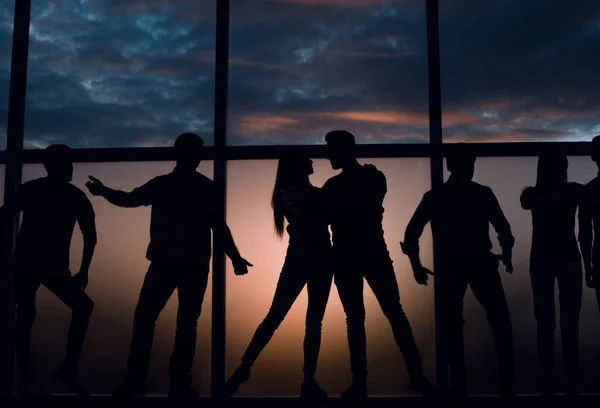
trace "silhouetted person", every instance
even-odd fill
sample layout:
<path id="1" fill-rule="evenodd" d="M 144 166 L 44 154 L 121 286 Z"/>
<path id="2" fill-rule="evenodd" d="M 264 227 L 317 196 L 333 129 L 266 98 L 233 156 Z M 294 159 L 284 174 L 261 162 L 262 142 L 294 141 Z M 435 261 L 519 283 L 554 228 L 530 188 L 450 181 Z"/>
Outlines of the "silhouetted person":
<path id="1" fill-rule="evenodd" d="M 64 145 L 51 145 L 44 150 L 43 163 L 48 176 L 24 183 L 18 190 L 15 201 L 6 205 L 0 209 L 3 221 L 21 212 L 23 216 L 13 260 L 15 269 L 14 282 L 16 305 L 16 334 L 15 343 L 17 363 L 21 379 L 19 390 L 22 395 L 43 396 L 49 394 L 33 378 L 31 359 L 31 329 L 36 316 L 36 292 L 42 284 L 73 311 L 68 334 L 68 340 L 64 365 L 56 374 L 56 378 L 71 391 L 81 396 L 88 396 L 87 392 L 80 382 L 78 372 L 78 365 L 88 325 L 94 306 L 93 302 L 84 291 L 88 283 L 88 274 L 96 243 L 95 213 L 85 193 L 71 184 L 73 172 L 71 149 Z M 73 231 L 76 223 L 80 226 L 84 241 L 83 256 L 79 271 L 74 277 L 70 271 L 70 248 Z"/>
<path id="2" fill-rule="evenodd" d="M 333 274 L 331 262 L 331 244 L 325 205 L 322 191 L 310 183 L 309 177 L 313 172 L 312 161 L 293 148 L 283 155 L 279 162 L 272 201 L 276 234 L 282 238 L 284 231 L 284 219 L 288 221 L 287 230 L 290 239 L 287 253 L 270 310 L 256 331 L 242 359 L 242 363 L 225 385 L 226 396 L 231 396 L 236 392 L 240 384 L 250 378 L 251 367 L 261 352 L 268 343 L 302 290 L 306 285 L 308 292 L 308 304 L 306 318 L 306 329 L 304 343 L 304 381 L 301 387 L 301 398 L 325 398 L 328 394 L 316 383 L 315 376 L 320 347 L 322 321 L 331 289 Z"/>
<path id="3" fill-rule="evenodd" d="M 582 301 L 582 277 L 581 256 L 575 235 L 575 215 L 583 193 L 583 186 L 577 183 L 567 182 L 568 162 L 566 155 L 557 151 L 542 154 L 538 159 L 537 180 L 535 187 L 527 187 L 520 196 L 523 209 L 532 211 L 533 233 L 530 261 L 530 270 L 534 302 L 534 312 L 537 323 L 537 345 L 544 395 L 554 395 L 554 332 L 556 325 L 554 294 L 555 279 L 558 283 L 560 307 L 560 322 L 567 394 L 577 393 L 577 379 L 579 352 L 579 318 Z"/>
<path id="4" fill-rule="evenodd" d="M 501 258 L 505 264 L 507 272 L 512 273 L 512 249 L 514 242 L 510 227 L 492 190 L 472 181 L 476 159 L 469 146 L 461 143 L 453 146 L 447 161 L 447 167 L 451 174 L 448 181 L 441 186 L 426 193 L 406 229 L 403 250 L 410 258 L 416 281 L 421 284 L 426 284 L 429 271 L 421 265 L 419 254 L 419 239 L 427 223 L 430 222 L 439 264 L 436 277 L 442 293 L 441 297 L 446 349 L 452 383 L 452 395 L 464 398 L 467 394 L 467 386 L 463 339 L 463 301 L 468 285 L 485 310 L 495 338 L 498 361 L 501 395 L 510 397 L 514 392 L 514 353 L 511 323 L 506 299 L 498 269 L 498 258 L 491 252 L 492 246 L 489 235 L 489 224 L 494 227 L 503 251 Z"/>
<path id="5" fill-rule="evenodd" d="M 579 233 L 579 238 L 582 255 L 584 263 L 586 285 L 590 288 L 595 288 L 598 304 L 600 309 L 600 266 L 600 240 L 595 239 L 600 233 L 600 175 L 584 186 L 583 195 L 579 210 L 579 220 L 580 224 Z M 595 136 L 591 143 L 591 157 L 600 170 L 600 136 Z"/>
<path id="6" fill-rule="evenodd" d="M 385 242 L 382 224 L 383 212 L 383 201 L 387 192 L 386 177 L 372 165 L 362 166 L 357 162 L 354 136 L 346 131 L 340 130 L 327 133 L 326 138 L 329 159 L 333 169 L 343 169 L 340 174 L 329 179 L 323 188 L 328 201 L 333 239 L 333 247 L 335 266 L 335 281 L 346 316 L 353 384 L 342 394 L 342 398 L 365 398 L 367 394 L 367 368 L 364 300 L 363 295 L 364 279 L 369 284 L 391 326 L 396 341 L 403 355 L 410 378 L 410 388 L 430 396 L 435 390 L 424 375 L 419 352 L 415 342 L 410 324 L 400 303 L 400 296 L 392 261 Z"/>
<path id="7" fill-rule="evenodd" d="M 173 292 L 177 289 L 179 302 L 177 314 L 175 343 L 170 363 L 170 397 L 196 399 L 199 393 L 192 388 L 190 372 L 195 354 L 197 321 L 199 317 L 208 279 L 211 250 L 211 229 L 224 240 L 225 250 L 232 261 L 237 275 L 246 274 L 249 263 L 240 256 L 225 221 L 219 217 L 215 204 L 216 194 L 214 182 L 196 171 L 202 159 L 203 141 L 197 134 L 185 133 L 178 137 L 175 143 L 176 165 L 172 173 L 157 177 L 130 192 L 112 190 L 91 176 L 87 186 L 92 194 L 101 196 L 113 204 L 122 207 L 152 206 L 150 236 L 151 240 L 146 255 L 151 264 L 145 278 L 135 313 L 127 375 L 121 386 L 112 394 L 119 399 L 143 394 L 153 340 L 155 323 Z"/>

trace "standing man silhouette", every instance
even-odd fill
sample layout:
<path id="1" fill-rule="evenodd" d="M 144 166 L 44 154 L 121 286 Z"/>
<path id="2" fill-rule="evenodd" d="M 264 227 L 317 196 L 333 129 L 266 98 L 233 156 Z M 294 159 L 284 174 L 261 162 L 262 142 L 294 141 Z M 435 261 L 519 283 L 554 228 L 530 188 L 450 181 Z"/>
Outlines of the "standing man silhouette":
<path id="1" fill-rule="evenodd" d="M 326 134 L 328 157 L 333 169 L 343 169 L 340 174 L 329 179 L 323 187 L 329 206 L 335 264 L 335 282 L 347 319 L 347 326 L 353 384 L 342 394 L 342 398 L 367 398 L 367 369 L 365 319 L 363 292 L 364 280 L 369 284 L 391 326 L 396 341 L 403 355 L 410 378 L 410 388 L 425 395 L 432 395 L 436 389 L 424 376 L 419 351 L 415 342 L 410 324 L 400 303 L 400 296 L 392 261 L 385 242 L 382 224 L 383 212 L 383 201 L 387 192 L 386 177 L 372 165 L 361 166 L 356 159 L 354 135 L 346 131 L 338 130 Z"/>
<path id="2" fill-rule="evenodd" d="M 114 205 L 126 207 L 152 206 L 150 235 L 151 239 L 147 252 L 147 258 L 151 263 L 142 288 L 135 313 L 127 375 L 122 385 L 113 392 L 115 398 L 126 398 L 143 394 L 153 340 L 155 323 L 173 292 L 177 288 L 179 301 L 175 342 L 170 364 L 169 374 L 171 382 L 169 396 L 188 399 L 196 399 L 199 393 L 192 388 L 190 372 L 195 354 L 197 321 L 199 317 L 208 279 L 211 250 L 211 229 L 224 240 L 225 250 L 232 261 L 236 275 L 244 275 L 251 264 L 241 257 L 225 221 L 217 216 L 215 205 L 215 183 L 197 171 L 203 152 L 203 141 L 197 134 L 185 133 L 178 137 L 175 143 L 176 165 L 172 173 L 157 177 L 130 192 L 117 191 L 104 186 L 100 181 L 91 176 L 87 186 L 93 195 L 101 196 Z"/>
<path id="3" fill-rule="evenodd" d="M 18 391 L 24 396 L 44 396 L 49 394 L 33 378 L 31 363 L 31 329 L 36 316 L 36 292 L 42 284 L 72 310 L 72 317 L 68 333 L 68 340 L 64 365 L 56 374 L 56 378 L 72 392 L 80 396 L 88 396 L 87 390 L 81 385 L 77 368 L 94 304 L 84 291 L 88 284 L 88 273 L 97 240 L 93 207 L 84 192 L 71 184 L 73 172 L 71 149 L 65 145 L 51 145 L 45 149 L 43 161 L 48 176 L 27 182 L 20 186 L 14 203 L 8 203 L 0 209 L 1 216 L 3 220 L 22 212 L 23 218 L 14 254 L 16 314 L 16 357 L 21 380 Z M 71 239 L 76 222 L 82 231 L 84 244 L 82 260 L 78 275 L 72 276 L 69 268 Z"/>
<path id="4" fill-rule="evenodd" d="M 579 238 L 584 265 L 586 286 L 589 288 L 595 288 L 598 304 L 600 309 L 600 241 L 595 239 L 600 232 L 600 175 L 584 186 L 583 197 L 579 209 L 579 220 L 580 226 L 578 240 Z M 593 138 L 591 144 L 591 157 L 600 170 L 600 135 Z"/>
<path id="5" fill-rule="evenodd" d="M 436 276 L 442 292 L 446 351 L 452 380 L 452 394 L 457 397 L 466 397 L 467 389 L 463 337 L 463 301 L 468 285 L 485 310 L 495 338 L 498 361 L 501 395 L 509 397 L 514 394 L 514 354 L 511 322 L 505 295 L 498 269 L 498 258 L 491 252 L 492 246 L 489 236 L 489 224 L 495 228 L 503 252 L 500 258 L 504 263 L 508 273 L 512 273 L 512 249 L 514 242 L 510 227 L 492 190 L 472 181 L 476 157 L 465 143 L 459 143 L 452 146 L 447 159 L 447 166 L 451 176 L 443 186 L 426 193 L 406 229 L 403 250 L 410 258 L 416 281 L 422 284 L 426 283 L 428 274 L 433 274 L 422 266 L 419 257 L 419 239 L 427 223 L 431 222 L 433 237 L 440 261 Z"/>

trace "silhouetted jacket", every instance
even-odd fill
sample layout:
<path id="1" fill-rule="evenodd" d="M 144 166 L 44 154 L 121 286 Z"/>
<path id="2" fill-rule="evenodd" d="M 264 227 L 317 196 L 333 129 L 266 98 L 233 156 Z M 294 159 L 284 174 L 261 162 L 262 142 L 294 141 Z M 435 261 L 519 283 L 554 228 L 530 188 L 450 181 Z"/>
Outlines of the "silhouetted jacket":
<path id="1" fill-rule="evenodd" d="M 24 183 L 19 187 L 16 198 L 14 212 L 23 212 L 21 227 L 18 236 L 14 259 L 18 266 L 29 265 L 41 265 L 40 273 L 69 273 L 71 241 L 75 224 L 78 223 L 85 242 L 95 244 L 96 240 L 95 214 L 91 203 L 84 192 L 72 184 L 51 187 L 47 178 L 41 178 Z"/>
<path id="2" fill-rule="evenodd" d="M 172 173 L 156 177 L 142 186 L 123 196 L 123 201 L 117 204 L 124 207 L 152 206 L 151 213 L 150 242 L 147 251 L 147 260 L 167 263 L 174 262 L 207 261 L 211 255 L 211 229 L 218 221 L 215 203 L 216 194 L 214 182 L 200 173 L 193 171 L 180 170 L 176 167 Z"/>
<path id="3" fill-rule="evenodd" d="M 279 206 L 288 223 L 287 230 L 289 237 L 289 245 L 300 246 L 309 249 L 329 249 L 331 245 L 327 216 L 327 209 L 322 190 L 313 186 L 303 189 L 294 186 L 287 188 L 276 191 L 276 200 L 275 205 Z"/>
<path id="4" fill-rule="evenodd" d="M 531 210 L 532 214 L 533 232 L 531 254 L 531 261 L 557 261 L 580 262 L 581 256 L 575 234 L 575 218 L 577 209 L 581 201 L 584 187 L 580 184 L 571 182 L 547 191 L 543 190 L 538 187 L 529 187 L 524 190 L 520 198 L 522 209 Z M 579 215 L 581 225 L 581 211 Z"/>
<path id="5" fill-rule="evenodd" d="M 436 247 L 442 255 L 452 255 L 464 253 L 471 253 L 490 252 L 493 246 L 489 236 L 489 228 L 490 222 L 498 235 L 499 244 L 506 253 L 511 250 L 514 244 L 514 238 L 509 225 L 492 190 L 475 182 L 458 183 L 450 179 L 439 188 L 431 190 L 426 193 L 409 223 L 406 230 L 404 244 L 405 252 L 418 254 L 419 248 L 418 241 L 427 223 L 430 222 Z"/>
<path id="6" fill-rule="evenodd" d="M 358 166 L 350 171 L 345 170 L 341 173 L 329 179 L 323 187 L 328 204 L 328 215 L 331 226 L 333 238 L 333 247 L 336 252 L 352 252 L 354 256 L 367 252 L 387 250 L 382 224 L 384 210 L 383 201 L 387 191 L 386 176 L 373 166 Z"/>

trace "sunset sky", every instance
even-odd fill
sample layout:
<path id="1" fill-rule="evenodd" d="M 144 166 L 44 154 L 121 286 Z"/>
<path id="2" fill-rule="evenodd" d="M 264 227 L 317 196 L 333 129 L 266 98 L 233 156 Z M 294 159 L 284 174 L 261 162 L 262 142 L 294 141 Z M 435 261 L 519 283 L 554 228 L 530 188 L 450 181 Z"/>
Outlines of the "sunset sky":
<path id="1" fill-rule="evenodd" d="M 427 55 L 426 51 L 425 0 L 231 0 L 229 127 L 229 144 L 321 143 L 324 132 L 333 128 L 348 128 L 364 142 L 427 142 L 428 130 Z M 25 144 L 31 149 L 59 141 L 78 147 L 154 146 L 167 144 L 183 130 L 195 131 L 212 142 L 214 77 L 215 0 L 32 0 Z M 587 140 L 600 132 L 597 118 L 600 111 L 600 2 L 585 0 L 440 0 L 440 26 L 445 137 L 452 140 L 490 141 Z M 0 137 L 5 136 L 13 9 L 15 0 L 0 1 Z"/>

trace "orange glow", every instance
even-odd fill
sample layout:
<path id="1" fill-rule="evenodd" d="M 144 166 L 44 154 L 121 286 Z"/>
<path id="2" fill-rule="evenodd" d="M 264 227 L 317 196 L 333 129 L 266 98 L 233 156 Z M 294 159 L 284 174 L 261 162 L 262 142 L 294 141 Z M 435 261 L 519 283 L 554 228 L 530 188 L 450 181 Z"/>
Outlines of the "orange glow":
<path id="1" fill-rule="evenodd" d="M 230 264 L 227 273 L 227 375 L 231 374 L 237 365 L 256 328 L 268 311 L 283 262 L 287 245 L 287 237 L 279 241 L 274 234 L 270 198 L 276 170 L 276 160 L 230 162 L 228 166 L 228 195 L 227 218 L 241 252 L 255 265 L 248 275 L 240 277 L 234 275 Z M 406 257 L 402 255 L 398 243 L 403 237 L 405 226 L 430 184 L 428 159 L 379 159 L 367 161 L 379 167 L 387 176 L 389 191 L 384 204 L 385 208 L 384 226 L 388 245 L 395 264 L 403 305 L 412 324 L 428 375 L 434 376 L 433 286 L 421 287 L 415 283 Z M 302 376 L 304 320 L 307 304 L 305 289 L 281 326 L 254 366 L 252 379 L 240 388 L 239 395 L 298 395 Z M 373 395 L 398 394 L 409 393 L 403 360 L 394 342 L 390 327 L 370 290 L 365 288 L 365 301 L 367 312 L 368 351 L 370 378 L 370 390 Z M 323 325 L 323 338 L 317 378 L 331 394 L 338 394 L 351 382 L 345 325 L 345 316 L 336 290 L 333 286 Z M 320 186 L 334 173 L 326 160 L 316 160 L 313 183 Z M 428 229 L 422 240 L 423 261 L 428 265 L 432 262 L 430 233 Z"/>
<path id="2" fill-rule="evenodd" d="M 428 125 L 429 121 L 429 115 L 427 111 L 419 112 L 383 111 L 348 111 L 346 112 L 318 113 L 317 116 L 322 116 L 332 118 L 374 123 L 401 125 Z M 457 112 L 445 112 L 443 122 L 445 126 L 451 126 L 475 122 L 480 119 L 477 116 L 469 114 Z"/>
<path id="3" fill-rule="evenodd" d="M 249 133 L 250 134 L 262 133 L 281 129 L 286 126 L 298 124 L 299 120 L 283 116 L 244 116 L 237 124 L 241 132 L 245 134 Z"/>
<path id="4" fill-rule="evenodd" d="M 134 312 L 142 282 L 149 264 L 145 257 L 146 248 L 149 241 L 150 208 L 127 209 L 115 207 L 101 198 L 90 197 L 95 210 L 98 236 L 98 242 L 90 273 L 90 282 L 87 292 L 95 303 L 95 307 L 84 348 L 80 369 L 83 381 L 93 393 L 109 393 L 118 385 L 125 373 Z M 43 287 L 38 291 L 37 318 L 33 333 L 33 347 L 37 379 L 55 392 L 65 392 L 57 387 L 52 375 L 62 364 L 70 315 L 69 310 Z M 171 172 L 173 163 L 158 163 L 128 163 L 76 164 L 73 184 L 86 191 L 85 182 L 90 174 L 102 180 L 109 187 L 126 190 L 131 190 L 155 176 Z M 174 339 L 177 298 L 174 294 L 157 322 L 154 346 L 146 390 L 152 394 L 166 394 L 168 390 L 168 365 Z M 193 373 L 195 385 L 205 395 L 210 393 L 211 311 L 211 286 L 210 279 L 198 325 L 198 342 Z M 82 241 L 81 235 L 76 227 L 72 245 L 71 260 L 72 273 L 76 273 L 81 259 Z M 30 180 L 45 175 L 42 165 L 25 165 L 23 180 Z M 200 171 L 212 178 L 212 162 L 201 163 Z"/>

